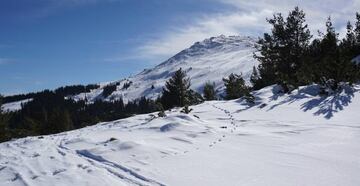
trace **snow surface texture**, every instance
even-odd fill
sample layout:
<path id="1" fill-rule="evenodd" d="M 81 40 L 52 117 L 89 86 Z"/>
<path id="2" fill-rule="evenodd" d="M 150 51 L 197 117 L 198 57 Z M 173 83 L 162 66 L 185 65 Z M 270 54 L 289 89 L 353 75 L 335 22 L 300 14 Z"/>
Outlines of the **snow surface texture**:
<path id="1" fill-rule="evenodd" d="M 327 97 L 316 96 L 318 86 L 303 87 L 289 95 L 276 94 L 277 87 L 268 87 L 254 93 L 256 100 L 255 105 L 249 105 L 241 99 L 230 101 L 212 101 L 190 107 L 194 109 L 189 115 L 181 113 L 179 108 L 166 112 L 167 117 L 160 118 L 146 114 L 111 122 L 102 123 L 89 127 L 59 134 L 40 137 L 29 137 L 0 144 L 0 185 L 28 185 L 32 186 L 65 185 L 96 185 L 150 185 L 193 186 L 202 185 L 227 186 L 240 185 L 255 186 L 271 185 L 278 186 L 299 185 L 330 186 L 337 185 L 356 186 L 360 185 L 360 124 L 358 114 L 360 107 L 360 85 L 353 89 L 347 88 L 342 93 Z"/>
<path id="2" fill-rule="evenodd" d="M 209 38 L 201 42 L 197 42 L 189 48 L 182 51 L 166 61 L 151 69 L 147 69 L 136 75 L 114 83 L 119 83 L 117 90 L 104 100 L 108 101 L 123 98 L 125 102 L 129 100 L 133 100 L 144 96 L 148 98 L 157 98 L 161 92 L 166 81 L 172 76 L 174 72 L 180 68 L 184 70 L 191 79 L 191 88 L 201 93 L 205 82 L 214 82 L 219 94 L 223 93 L 224 86 L 221 78 L 226 77 L 232 73 L 238 74 L 242 73 L 244 78 L 249 81 L 253 66 L 257 66 L 258 62 L 252 57 L 255 50 L 256 40 L 250 37 L 234 36 L 222 36 Z M 86 94 L 87 100 L 91 102 L 97 99 L 103 99 L 102 94 L 103 87 L 109 83 L 103 83 L 99 89 L 96 89 Z M 73 99 L 78 100 L 85 99 L 85 93 L 73 96 Z M 130 88 L 124 88 L 124 84 L 128 84 L 131 82 Z"/>
<path id="3" fill-rule="evenodd" d="M 1 105 L 1 110 L 5 112 L 10 112 L 14 111 L 21 110 L 22 106 L 22 104 L 24 104 L 28 102 L 32 101 L 32 99 L 27 99 L 23 100 L 14 102 L 8 103 Z"/>

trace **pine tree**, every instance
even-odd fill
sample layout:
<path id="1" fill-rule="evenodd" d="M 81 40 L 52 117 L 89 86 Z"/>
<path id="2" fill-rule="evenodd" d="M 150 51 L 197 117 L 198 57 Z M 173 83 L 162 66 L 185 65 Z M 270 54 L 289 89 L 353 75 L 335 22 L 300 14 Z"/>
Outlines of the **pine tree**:
<path id="1" fill-rule="evenodd" d="M 285 32 L 284 29 L 285 25 L 284 20 L 281 14 L 275 14 L 273 19 L 267 20 L 272 26 L 273 24 L 272 34 L 264 33 L 264 37 L 259 40 L 258 43 L 259 44 L 258 49 L 259 53 L 254 53 L 254 58 L 258 60 L 260 63 L 258 67 L 259 75 L 260 73 L 260 78 L 257 83 L 262 82 L 257 86 L 263 87 L 277 83 L 277 73 L 275 72 L 276 66 L 280 62 L 279 53 L 279 46 L 284 45 L 280 43 L 280 36 Z"/>
<path id="2" fill-rule="evenodd" d="M 360 54 L 360 51 L 357 51 L 356 49 L 357 41 L 355 31 L 353 28 L 353 27 L 349 21 L 346 28 L 347 28 L 346 36 L 342 41 L 340 45 L 341 53 L 342 53 L 342 57 L 348 58 L 348 60 L 351 60 L 357 56 L 357 54 Z"/>
<path id="3" fill-rule="evenodd" d="M 355 42 L 355 46 L 353 52 L 354 50 L 354 55 L 356 56 L 360 55 L 360 13 L 356 13 L 356 19 L 354 29 L 354 33 L 355 37 L 354 35 L 356 41 Z"/>
<path id="4" fill-rule="evenodd" d="M 315 82 L 321 85 L 325 91 L 325 89 L 338 90 L 340 82 L 349 82 L 351 85 L 356 79 L 356 73 L 355 65 L 351 62 L 352 56 L 351 52 L 354 45 L 354 35 L 353 30 L 351 24 L 347 24 L 347 34 L 345 39 L 339 44 L 338 36 L 333 25 L 330 16 L 326 23 L 326 32 L 323 37 L 319 44 L 319 50 L 318 54 L 319 58 L 317 62 L 311 66 L 315 69 L 314 73 L 317 78 Z"/>
<path id="5" fill-rule="evenodd" d="M 8 123 L 9 119 L 10 119 L 8 114 L 4 114 L 0 112 L 0 142 L 6 141 L 11 139 L 11 133 L 8 127 Z"/>
<path id="6" fill-rule="evenodd" d="M 343 81 L 347 81 L 351 84 L 355 82 L 359 79 L 360 70 L 353 61 L 353 59 L 359 55 L 360 51 L 357 43 L 356 32 L 356 28 L 355 30 L 349 21 L 347 24 L 347 31 L 346 36 L 342 41 L 339 46 L 340 50 L 340 59 L 342 62 L 342 66 L 346 72 L 343 76 Z"/>
<path id="7" fill-rule="evenodd" d="M 241 74 L 239 75 L 231 73 L 228 77 L 223 79 L 225 87 L 226 87 L 226 99 L 230 100 L 232 99 L 236 99 L 250 94 L 249 88 L 245 85 L 245 82 Z"/>
<path id="8" fill-rule="evenodd" d="M 190 79 L 187 77 L 185 72 L 180 68 L 180 69 L 176 71 L 172 77 L 167 81 L 164 88 L 163 89 L 163 94 L 161 99 L 162 105 L 163 105 L 165 109 L 167 109 L 178 106 L 178 107 L 182 107 L 189 103 L 189 101 Z"/>
<path id="9" fill-rule="evenodd" d="M 319 83 L 327 88 L 330 88 L 334 90 L 338 88 L 337 76 L 339 76 L 338 72 L 338 68 L 340 68 L 338 58 L 339 60 L 338 39 L 338 35 L 335 31 L 335 27 L 334 29 L 330 16 L 326 23 L 326 33 L 320 43 L 321 52 L 319 55 L 321 56 L 320 63 L 321 67 L 319 68 L 320 72 L 320 78 L 318 83 Z"/>
<path id="10" fill-rule="evenodd" d="M 356 21 L 354 30 L 357 43 L 358 47 L 360 47 L 360 18 L 360 13 L 356 13 Z M 360 51 L 360 48 L 359 49 L 358 51 Z"/>
<path id="11" fill-rule="evenodd" d="M 264 34 L 264 38 L 259 40 L 260 49 L 259 47 L 260 54 L 255 54 L 255 58 L 259 60 L 260 64 L 258 68 L 262 82 L 261 86 L 267 86 L 276 83 L 281 85 L 287 93 L 295 87 L 302 83 L 297 78 L 297 71 L 302 67 L 303 61 L 303 57 L 310 42 L 311 36 L 308 26 L 305 22 L 305 13 L 296 6 L 295 9 L 291 11 L 285 21 L 281 14 L 275 14 L 272 19 L 267 20 L 272 26 L 272 34 Z M 261 89 L 260 85 L 255 83 Z"/>
<path id="12" fill-rule="evenodd" d="M 320 39 L 314 39 L 307 49 L 306 53 L 303 58 L 304 63 L 297 73 L 297 76 L 298 80 L 306 85 L 310 84 L 319 80 L 321 76 L 317 72 L 321 71 L 318 69 L 322 67 L 319 65 L 320 61 L 321 58 L 319 54 L 321 53 L 320 45 L 321 41 Z"/>
<path id="13" fill-rule="evenodd" d="M 355 48 L 356 53 L 355 53 L 358 57 L 360 54 L 360 13 L 356 13 L 356 21 L 354 30 L 356 39 L 356 43 Z M 357 80 L 360 80 L 360 64 L 357 64 L 356 69 L 357 67 Z"/>
<path id="14" fill-rule="evenodd" d="M 215 100 L 218 98 L 216 98 L 215 85 L 214 83 L 207 82 L 204 87 L 203 92 L 203 93 L 205 100 Z"/>
<path id="15" fill-rule="evenodd" d="M 189 90 L 188 92 L 187 90 L 187 94 L 185 103 L 187 103 L 184 105 L 194 105 L 199 104 L 204 102 L 204 97 L 203 99 L 202 95 L 197 92 L 190 89 Z"/>
<path id="16" fill-rule="evenodd" d="M 250 79 L 250 81 L 252 85 L 252 89 L 257 90 L 258 90 L 264 87 L 264 84 L 262 78 L 260 76 L 258 71 L 256 67 L 254 65 L 253 69 Z"/>

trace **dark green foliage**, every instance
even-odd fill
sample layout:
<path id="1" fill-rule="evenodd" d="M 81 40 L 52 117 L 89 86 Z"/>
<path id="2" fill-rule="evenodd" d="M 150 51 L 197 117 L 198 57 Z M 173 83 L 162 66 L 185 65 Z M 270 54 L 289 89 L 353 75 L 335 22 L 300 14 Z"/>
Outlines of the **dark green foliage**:
<path id="1" fill-rule="evenodd" d="M 244 99 L 245 99 L 247 103 L 251 104 L 255 104 L 255 98 L 249 91 L 245 96 L 244 94 Z"/>
<path id="2" fill-rule="evenodd" d="M 130 82 L 125 82 L 122 89 L 126 89 L 125 90 L 129 88 L 131 86 L 132 82 L 133 81 L 128 81 Z"/>
<path id="3" fill-rule="evenodd" d="M 158 117 L 166 117 L 166 114 L 164 110 L 162 110 L 158 112 Z"/>
<path id="4" fill-rule="evenodd" d="M 257 89 L 277 83 L 283 87 L 286 92 L 291 91 L 292 87 L 296 87 L 301 83 L 297 78 L 297 71 L 301 68 L 303 56 L 311 38 L 312 37 L 308 28 L 307 24 L 305 24 L 305 13 L 296 6 L 295 9 L 291 11 L 285 21 L 281 14 L 275 14 L 272 19 L 267 20 L 272 26 L 272 33 L 270 34 L 265 33 L 264 38 L 260 39 L 258 43 L 260 46 L 259 50 L 260 54 L 255 54 L 255 58 L 261 62 L 258 68 L 261 77 L 254 77 L 252 82 Z"/>
<path id="5" fill-rule="evenodd" d="M 245 82 L 241 75 L 233 74 L 234 73 L 230 74 L 228 78 L 225 78 L 223 79 L 225 87 L 226 87 L 226 98 L 227 100 L 236 99 L 250 94 L 250 90 L 249 89 L 245 84 Z"/>
<path id="6" fill-rule="evenodd" d="M 23 105 L 20 111 L 8 113 L 0 113 L 0 141 L 5 141 L 14 138 L 36 135 L 43 135 L 56 133 L 79 128 L 95 124 L 102 121 L 110 121 L 131 116 L 135 114 L 140 114 L 154 112 L 159 110 L 158 103 L 152 100 L 147 99 L 143 97 L 137 100 L 131 101 L 125 105 L 121 99 L 110 102 L 97 101 L 91 104 L 87 104 L 83 101 L 78 101 L 76 102 L 70 99 L 65 99 L 61 93 L 47 90 L 37 94 L 33 99 L 33 100 Z"/>
<path id="7" fill-rule="evenodd" d="M 10 96 L 7 96 L 3 98 L 3 102 L 4 104 L 7 103 L 18 101 L 19 101 L 32 98 L 36 95 L 40 93 L 29 93 L 27 94 L 22 94 Z"/>
<path id="8" fill-rule="evenodd" d="M 90 84 L 85 86 L 83 85 L 77 85 L 61 87 L 55 90 L 55 93 L 59 95 L 67 96 L 74 95 L 86 92 L 90 92 L 92 89 L 96 89 L 100 87 L 99 85 L 95 84 Z"/>
<path id="9" fill-rule="evenodd" d="M 180 69 L 176 71 L 172 77 L 167 81 L 164 88 L 163 87 L 163 92 L 161 100 L 161 102 L 165 109 L 167 109 L 175 107 L 182 107 L 189 103 L 190 95 L 189 90 L 190 92 L 190 80 L 186 75 L 186 74 L 180 67 Z"/>
<path id="10" fill-rule="evenodd" d="M 187 99 L 188 99 L 187 103 L 190 105 L 194 105 L 199 104 L 204 102 L 204 98 L 199 93 L 194 91 L 190 89 L 188 92 Z"/>
<path id="11" fill-rule="evenodd" d="M 0 112 L 0 142 L 9 140 L 11 139 L 11 135 L 8 125 L 8 123 L 10 116 L 9 114 L 4 114 Z"/>
<path id="12" fill-rule="evenodd" d="M 349 61 L 353 62 L 352 60 L 358 56 L 360 55 L 360 15 L 358 12 L 356 15 L 355 27 L 349 22 L 348 21 L 347 27 L 347 31 L 346 36 L 342 41 L 339 46 L 341 55 L 340 57 L 345 61 Z M 359 80 L 360 78 L 360 65 L 356 65 L 355 63 L 347 64 L 347 79 L 350 83 L 351 84 Z"/>
<path id="13" fill-rule="evenodd" d="M 254 65 L 253 70 L 253 71 L 250 78 L 250 81 L 252 85 L 252 89 L 254 90 L 258 90 L 264 87 L 265 87 L 265 82 L 264 84 L 263 80 L 260 75 L 256 67 Z"/>
<path id="14" fill-rule="evenodd" d="M 184 107 L 180 112 L 187 114 L 188 114 L 194 109 L 190 109 L 188 105 L 185 105 Z"/>
<path id="15" fill-rule="evenodd" d="M 66 110 L 55 109 L 49 117 L 48 119 L 48 123 L 50 124 L 47 128 L 46 126 L 46 131 L 42 131 L 45 133 L 57 133 L 70 130 L 74 128 L 73 125 L 69 112 Z"/>
<path id="16" fill-rule="evenodd" d="M 360 13 L 356 13 L 356 19 L 355 26 L 354 30 L 357 43 L 357 46 L 359 50 L 357 51 L 360 51 Z"/>
<path id="17" fill-rule="evenodd" d="M 255 90 L 274 84 L 278 84 L 282 86 L 285 92 L 290 92 L 295 88 L 299 86 L 313 83 L 317 83 L 328 89 L 336 90 L 341 82 L 348 82 L 351 84 L 359 80 L 360 76 L 359 74 L 360 67 L 353 64 L 351 60 L 360 54 L 360 15 L 356 13 L 356 18 L 355 29 L 349 22 L 347 25 L 347 32 L 346 37 L 340 42 L 330 19 L 326 22 L 327 29 L 325 34 L 318 39 L 314 39 L 310 45 L 311 34 L 305 23 L 305 13 L 297 7 L 287 15 L 286 21 L 281 14 L 275 14 L 273 18 L 267 21 L 272 25 L 272 30 L 271 34 L 265 33 L 263 38 L 259 40 L 259 53 L 254 54 L 255 58 L 259 60 L 260 64 L 258 69 L 254 69 L 251 77 L 251 81 Z"/>
<path id="18" fill-rule="evenodd" d="M 204 87 L 203 90 L 203 95 L 204 99 L 209 101 L 210 100 L 216 100 L 217 98 L 216 96 L 215 85 L 214 83 L 207 82 Z"/>
<path id="19" fill-rule="evenodd" d="M 359 80 L 360 78 L 360 66 L 357 66 L 352 60 L 359 55 L 360 55 L 360 39 L 358 43 L 356 36 L 356 29 L 354 29 L 350 22 L 348 22 L 347 27 L 347 32 L 346 36 L 342 41 L 339 46 L 340 54 L 340 59 L 342 62 L 343 67 L 345 72 L 345 74 L 341 74 L 344 76 L 342 76 L 340 81 L 346 81 L 352 84 Z"/>
<path id="20" fill-rule="evenodd" d="M 330 18 L 327 19 L 326 26 L 326 32 L 321 39 L 314 40 L 310 46 L 308 50 L 306 58 L 306 64 L 301 70 L 302 78 L 306 83 L 310 83 L 314 82 L 320 84 L 325 89 L 338 90 L 340 82 L 348 82 L 351 84 L 358 80 L 358 74 L 359 72 L 355 64 L 350 61 L 356 56 L 355 45 L 356 47 L 355 35 L 351 24 L 348 22 L 347 29 L 347 35 L 340 43 L 338 39 L 338 35 L 335 30 L 333 26 Z"/>
<path id="21" fill-rule="evenodd" d="M 186 105 L 190 105 L 202 103 L 204 100 L 202 96 L 198 93 L 190 89 L 190 79 L 187 77 L 185 72 L 180 68 L 180 69 L 176 71 L 172 77 L 167 81 L 163 90 L 162 96 L 161 96 L 159 101 L 160 101 L 164 109 L 170 109 L 174 107 L 182 107 Z"/>
<path id="22" fill-rule="evenodd" d="M 107 96 L 111 95 L 115 90 L 116 92 L 117 86 L 116 84 L 108 84 L 110 85 L 106 85 L 103 89 L 103 90 L 102 94 L 104 98 L 109 97 Z"/>

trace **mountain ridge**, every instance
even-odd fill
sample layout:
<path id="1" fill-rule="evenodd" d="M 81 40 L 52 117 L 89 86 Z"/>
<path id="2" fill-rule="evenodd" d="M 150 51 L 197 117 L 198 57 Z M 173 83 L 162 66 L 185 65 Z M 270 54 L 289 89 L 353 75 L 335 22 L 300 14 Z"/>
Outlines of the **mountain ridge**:
<path id="1" fill-rule="evenodd" d="M 218 94 L 222 94 L 224 90 L 222 79 L 231 73 L 242 74 L 244 78 L 248 83 L 251 74 L 253 66 L 257 66 L 258 62 L 253 57 L 253 53 L 256 52 L 256 39 L 248 36 L 229 36 L 221 35 L 216 37 L 212 37 L 199 42 L 195 42 L 192 46 L 179 52 L 169 59 L 150 69 L 146 69 L 136 75 L 125 78 L 121 80 L 108 83 L 103 83 L 99 89 L 92 90 L 90 93 L 83 93 L 70 97 L 75 100 L 82 100 L 86 97 L 89 101 L 93 101 L 100 99 L 107 101 L 116 100 L 122 98 L 125 102 L 142 97 L 146 97 L 151 99 L 155 99 L 159 96 L 166 81 L 174 72 L 180 68 L 186 71 L 191 80 L 191 88 L 200 93 L 202 92 L 203 85 L 207 82 L 214 82 Z M 117 88 L 112 94 L 105 98 L 101 96 L 102 91 L 105 86 L 110 84 L 117 84 Z"/>

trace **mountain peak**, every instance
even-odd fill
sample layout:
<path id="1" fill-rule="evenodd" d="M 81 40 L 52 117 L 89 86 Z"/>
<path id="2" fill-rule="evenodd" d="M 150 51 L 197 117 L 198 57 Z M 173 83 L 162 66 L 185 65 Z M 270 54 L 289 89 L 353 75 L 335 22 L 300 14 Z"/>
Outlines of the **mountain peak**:
<path id="1" fill-rule="evenodd" d="M 158 66 L 161 66 L 181 60 L 197 56 L 214 53 L 222 51 L 224 52 L 228 52 L 246 49 L 247 48 L 251 48 L 253 49 L 256 45 L 256 39 L 248 36 L 231 36 L 219 35 L 219 36 L 207 38 L 202 41 L 195 42 L 193 45 L 188 48 L 183 50 L 177 54 L 161 64 Z"/>

